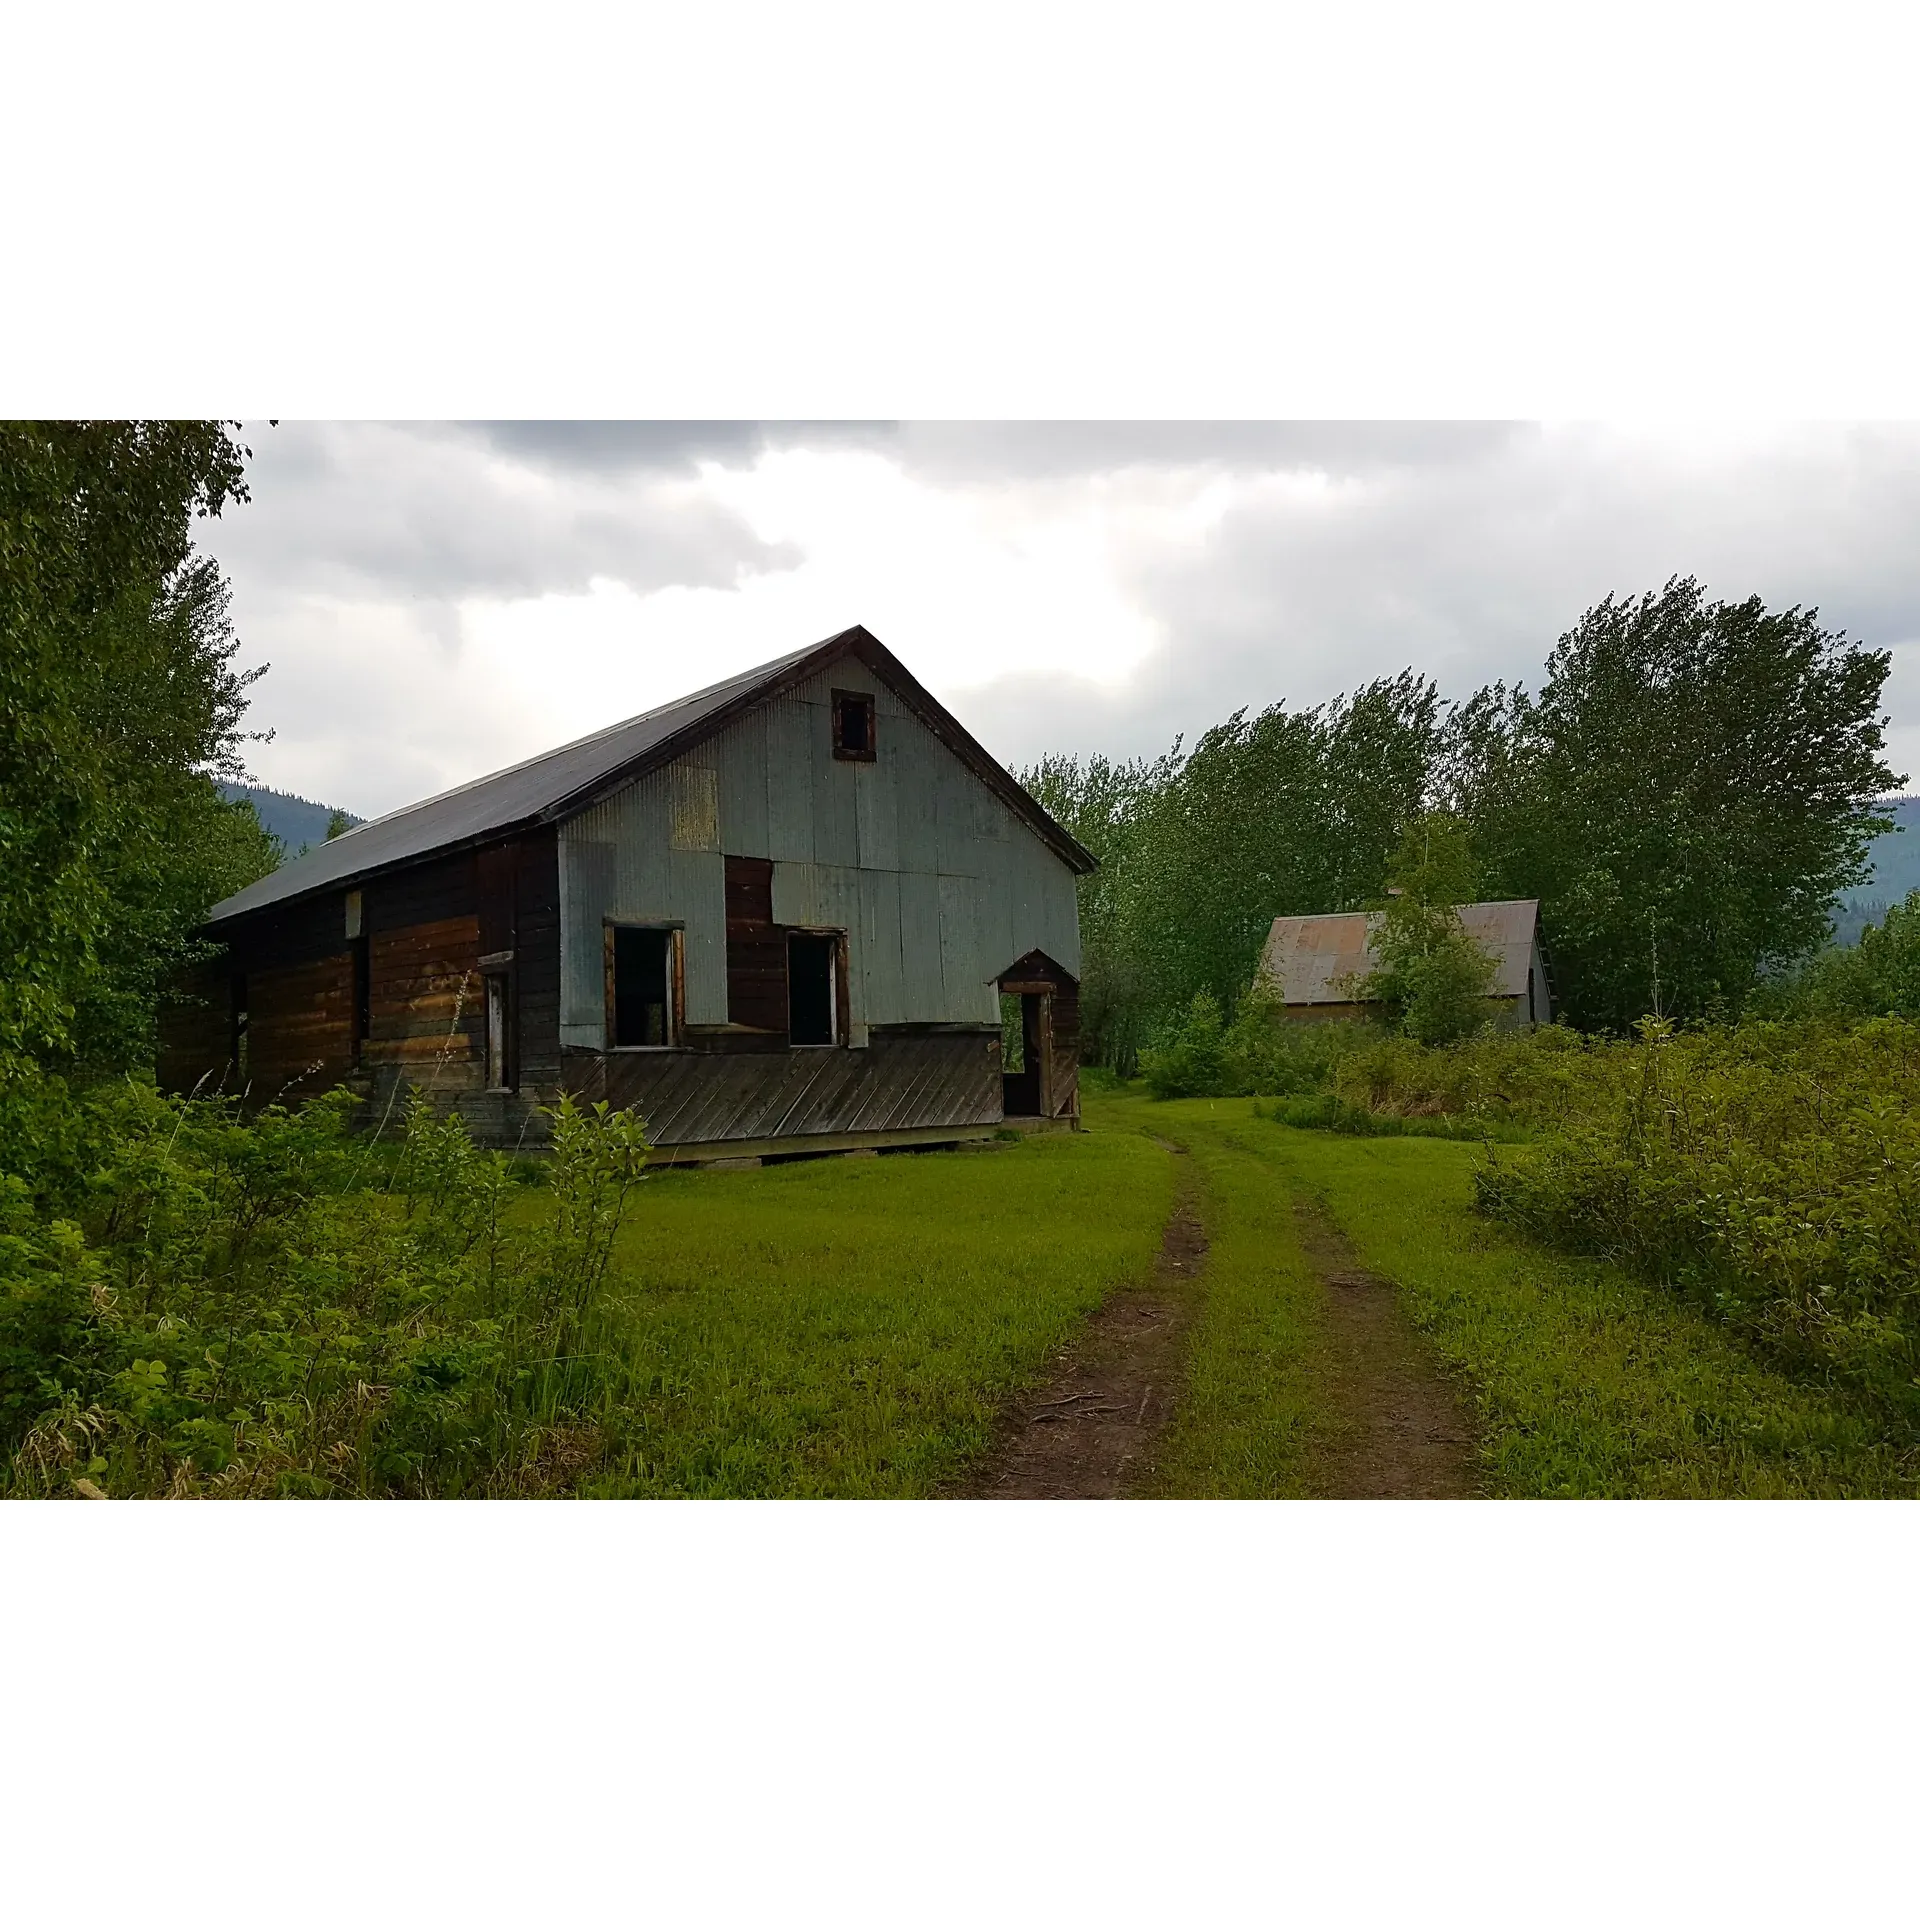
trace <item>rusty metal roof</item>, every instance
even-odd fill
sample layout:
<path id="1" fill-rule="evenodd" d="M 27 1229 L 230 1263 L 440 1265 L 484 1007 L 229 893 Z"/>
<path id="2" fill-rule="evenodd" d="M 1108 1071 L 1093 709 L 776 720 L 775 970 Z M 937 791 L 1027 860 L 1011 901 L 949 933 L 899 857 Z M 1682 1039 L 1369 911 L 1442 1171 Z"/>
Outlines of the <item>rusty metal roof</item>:
<path id="1" fill-rule="evenodd" d="M 1260 975 L 1278 986 L 1284 1005 L 1351 1004 L 1357 997 L 1352 984 L 1373 966 L 1372 937 L 1385 917 L 1380 913 L 1347 913 L 1284 917 L 1275 920 L 1261 956 Z M 1467 904 L 1457 909 L 1463 928 L 1496 959 L 1496 973 L 1488 991 L 1492 997 L 1523 997 L 1537 928 L 1537 899 Z"/>
<path id="2" fill-rule="evenodd" d="M 208 917 L 216 922 L 407 864 L 567 817 L 624 782 L 676 757 L 759 703 L 790 690 L 841 657 L 855 656 L 886 682 L 935 734 L 1033 828 L 1076 873 L 1090 871 L 1097 863 L 864 627 L 855 626 L 821 642 L 496 773 L 402 808 L 321 844 L 215 906 Z"/>

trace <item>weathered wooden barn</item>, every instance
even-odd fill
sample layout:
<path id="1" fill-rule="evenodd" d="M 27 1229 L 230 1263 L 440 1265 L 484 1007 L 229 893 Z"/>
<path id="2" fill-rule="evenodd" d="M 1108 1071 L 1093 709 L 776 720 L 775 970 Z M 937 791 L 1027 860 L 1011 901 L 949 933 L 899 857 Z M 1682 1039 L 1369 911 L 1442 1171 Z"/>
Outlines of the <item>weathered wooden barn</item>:
<path id="1" fill-rule="evenodd" d="M 1077 1117 L 1079 935 L 1075 881 L 1094 861 L 865 628 L 859 628 L 509 769 L 353 829 L 219 904 L 206 931 L 225 948 L 163 1030 L 160 1079 L 171 1090 L 222 1085 L 260 1103 L 350 1084 L 382 1115 L 407 1086 L 460 1110 L 481 1137 L 503 1143 L 541 1138 L 540 1109 L 563 1091 L 640 1110 L 665 1159 L 710 1159 L 960 1140 L 1021 1116 L 1071 1125 Z"/>
<path id="2" fill-rule="evenodd" d="M 1354 912 L 1277 918 L 1265 943 L 1258 974 L 1292 1018 L 1351 1018 L 1367 1012 L 1363 981 L 1374 963 L 1372 940 L 1384 917 L 1378 913 Z M 1473 903 L 1456 909 L 1463 928 L 1496 963 L 1488 994 L 1490 1014 L 1497 1026 L 1512 1027 L 1550 1023 L 1553 1016 L 1546 962 L 1541 944 L 1537 900 Z"/>

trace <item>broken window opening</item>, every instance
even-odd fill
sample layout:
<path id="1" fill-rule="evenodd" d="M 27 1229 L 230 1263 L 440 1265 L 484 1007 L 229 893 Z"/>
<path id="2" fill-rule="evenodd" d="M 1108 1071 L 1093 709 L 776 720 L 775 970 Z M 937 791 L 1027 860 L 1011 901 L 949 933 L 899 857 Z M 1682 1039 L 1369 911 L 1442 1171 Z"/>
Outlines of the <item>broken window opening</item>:
<path id="1" fill-rule="evenodd" d="M 1009 1116 L 1038 1116 L 1045 1112 L 1048 1093 L 1049 993 L 1031 991 L 1002 995 L 1003 1049 L 1007 1032 L 1017 1030 L 1017 1053 L 1011 1060 L 1003 1053 L 1002 1072 L 1003 1113 Z M 1007 1008 L 1007 1001 L 1017 1002 L 1017 1010 Z"/>
<path id="2" fill-rule="evenodd" d="M 672 929 L 663 927 L 615 927 L 612 931 L 613 1014 L 611 1044 L 617 1048 L 667 1047 L 674 1044 L 673 994 L 674 941 Z"/>
<path id="3" fill-rule="evenodd" d="M 836 972 L 838 939 L 835 935 L 792 934 L 788 941 L 788 1026 L 790 1046 L 833 1046 L 838 1041 Z"/>
<path id="4" fill-rule="evenodd" d="M 1025 1061 L 1024 1036 L 1024 1007 L 1028 996 L 1003 992 L 999 995 L 1002 1039 L 1002 1074 L 1019 1075 L 1024 1071 Z"/>
<path id="5" fill-rule="evenodd" d="M 835 690 L 832 696 L 834 754 L 837 759 L 866 762 L 876 760 L 874 696 Z"/>
<path id="6" fill-rule="evenodd" d="M 508 976 L 503 972 L 490 972 L 484 976 L 486 1012 L 486 1088 L 491 1091 L 505 1091 L 509 1088 L 507 1053 L 508 1039 Z"/>

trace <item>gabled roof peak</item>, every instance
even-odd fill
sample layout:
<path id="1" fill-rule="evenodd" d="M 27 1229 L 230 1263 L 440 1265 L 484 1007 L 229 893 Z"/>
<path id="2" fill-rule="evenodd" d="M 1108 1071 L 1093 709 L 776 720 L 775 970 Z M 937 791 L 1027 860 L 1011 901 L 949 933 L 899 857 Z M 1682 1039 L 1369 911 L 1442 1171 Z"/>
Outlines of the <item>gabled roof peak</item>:
<path id="1" fill-rule="evenodd" d="M 614 788 L 685 752 L 753 707 L 811 678 L 841 657 L 856 657 L 882 678 L 963 763 L 1002 796 L 1075 872 L 1091 870 L 1093 858 L 1001 767 L 864 626 L 855 625 L 812 645 L 481 778 L 414 802 L 311 848 L 297 859 L 217 905 L 209 916 L 214 923 L 567 817 Z"/>

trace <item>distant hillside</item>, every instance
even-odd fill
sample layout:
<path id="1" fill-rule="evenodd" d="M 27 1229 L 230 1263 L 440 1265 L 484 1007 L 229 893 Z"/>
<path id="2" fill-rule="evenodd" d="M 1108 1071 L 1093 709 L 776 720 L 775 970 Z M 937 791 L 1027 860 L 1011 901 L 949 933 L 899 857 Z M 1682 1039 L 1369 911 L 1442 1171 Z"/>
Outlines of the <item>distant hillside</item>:
<path id="1" fill-rule="evenodd" d="M 243 784 L 221 782 L 221 791 L 227 798 L 248 800 L 265 828 L 281 841 L 287 861 L 296 857 L 309 846 L 325 841 L 332 807 L 277 790 Z M 347 816 L 353 824 L 362 824 L 358 816 Z"/>
<path id="2" fill-rule="evenodd" d="M 1895 830 L 1878 838 L 1873 847 L 1873 874 L 1869 882 L 1843 895 L 1841 906 L 1834 919 L 1835 939 L 1842 945 L 1856 944 L 1863 926 L 1879 922 L 1888 907 L 1904 900 L 1911 889 L 1920 888 L 1920 796 L 1906 796 L 1891 802 Z"/>

